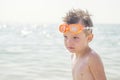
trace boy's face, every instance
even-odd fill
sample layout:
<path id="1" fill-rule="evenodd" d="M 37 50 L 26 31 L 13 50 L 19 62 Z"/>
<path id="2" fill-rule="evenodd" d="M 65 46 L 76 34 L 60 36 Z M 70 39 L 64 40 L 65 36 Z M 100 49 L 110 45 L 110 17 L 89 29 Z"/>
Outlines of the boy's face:
<path id="1" fill-rule="evenodd" d="M 79 53 L 87 47 L 88 47 L 88 44 L 91 40 L 93 38 L 88 35 L 87 37 L 86 35 L 82 30 L 82 32 L 78 34 L 74 34 L 70 32 L 64 33 L 64 41 L 65 45 L 68 50 L 69 51 L 73 53 Z M 91 33 L 91 35 L 92 35 L 92 34 Z"/>

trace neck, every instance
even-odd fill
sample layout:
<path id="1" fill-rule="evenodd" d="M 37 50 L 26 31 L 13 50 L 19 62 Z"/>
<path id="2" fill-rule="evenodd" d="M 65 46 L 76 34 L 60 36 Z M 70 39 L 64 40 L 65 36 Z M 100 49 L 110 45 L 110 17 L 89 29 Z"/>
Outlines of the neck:
<path id="1" fill-rule="evenodd" d="M 90 50 L 91 51 L 90 47 L 86 47 L 86 48 L 76 53 L 75 52 L 76 58 L 78 58 L 83 57 L 88 54 L 89 54 Z"/>

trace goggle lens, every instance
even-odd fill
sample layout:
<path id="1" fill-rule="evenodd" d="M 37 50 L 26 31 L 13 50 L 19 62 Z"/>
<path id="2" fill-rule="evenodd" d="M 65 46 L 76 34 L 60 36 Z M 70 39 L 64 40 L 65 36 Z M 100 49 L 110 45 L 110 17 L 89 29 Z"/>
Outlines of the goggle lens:
<path id="1" fill-rule="evenodd" d="M 69 29 L 67 24 L 62 24 L 61 26 L 60 24 L 59 30 L 60 32 L 65 33 L 67 30 L 68 32 L 68 28 Z"/>
<path id="2" fill-rule="evenodd" d="M 69 24 L 62 24 L 61 26 L 60 24 L 59 30 L 60 32 L 65 33 L 68 31 L 72 32 L 72 33 L 76 34 L 80 33 L 83 29 L 84 27 L 82 25 L 78 24 L 73 24 L 67 25 Z"/>

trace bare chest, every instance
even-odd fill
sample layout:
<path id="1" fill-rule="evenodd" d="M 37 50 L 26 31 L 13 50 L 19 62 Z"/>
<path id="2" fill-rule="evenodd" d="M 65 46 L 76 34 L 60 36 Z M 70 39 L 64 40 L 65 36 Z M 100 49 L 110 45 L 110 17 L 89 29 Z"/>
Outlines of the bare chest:
<path id="1" fill-rule="evenodd" d="M 73 79 L 76 80 L 93 80 L 91 79 L 85 79 L 89 76 L 90 77 L 92 77 L 90 73 L 88 62 L 88 58 L 82 58 L 84 59 L 73 60 L 72 69 Z"/>
<path id="2" fill-rule="evenodd" d="M 73 61 L 72 67 L 72 71 L 74 74 L 75 75 L 81 75 L 88 71 L 89 70 L 88 61 L 87 59 L 79 59 L 81 60 L 77 60 Z"/>

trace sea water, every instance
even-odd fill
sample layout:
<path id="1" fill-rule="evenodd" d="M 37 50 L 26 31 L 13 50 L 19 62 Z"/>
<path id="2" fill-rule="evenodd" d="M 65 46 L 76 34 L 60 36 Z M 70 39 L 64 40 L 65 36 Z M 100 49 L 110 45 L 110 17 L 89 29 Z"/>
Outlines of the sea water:
<path id="1" fill-rule="evenodd" d="M 63 36 L 58 30 L 58 28 L 59 24 L 32 24 L 0 24 L 0 80 L 72 80 L 71 63 L 71 56 L 70 58 L 71 53 L 70 53 L 65 49 L 63 40 Z M 119 65 L 120 59 L 120 25 L 118 24 L 95 24 L 93 29 L 94 37 L 93 41 L 89 44 L 100 56 L 103 62 L 105 70 L 106 75 L 108 80 L 119 80 L 120 78 L 120 73 L 119 75 L 120 69 L 120 63 Z"/>

